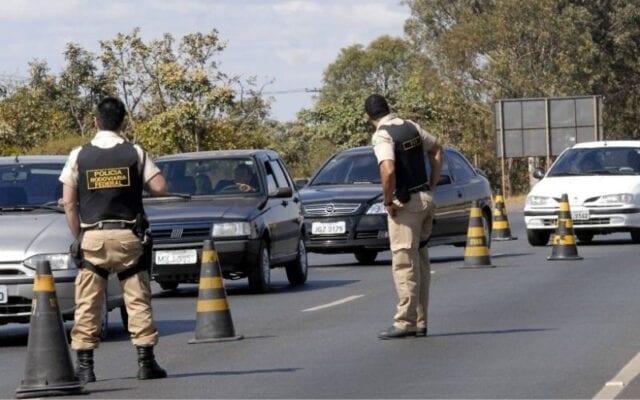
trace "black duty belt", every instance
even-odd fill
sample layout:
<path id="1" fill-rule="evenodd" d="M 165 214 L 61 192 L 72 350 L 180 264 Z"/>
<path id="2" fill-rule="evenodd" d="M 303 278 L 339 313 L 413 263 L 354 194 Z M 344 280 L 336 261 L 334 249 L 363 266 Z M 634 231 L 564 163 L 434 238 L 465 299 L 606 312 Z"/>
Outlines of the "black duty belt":
<path id="1" fill-rule="evenodd" d="M 98 222 L 96 225 L 88 227 L 84 227 L 83 230 L 103 230 L 126 229 L 133 229 L 136 223 L 121 221 L 119 222 Z"/>
<path id="2" fill-rule="evenodd" d="M 424 183 L 424 184 L 417 186 L 414 187 L 409 189 L 409 193 L 416 193 L 430 190 L 430 187 L 428 183 Z"/>

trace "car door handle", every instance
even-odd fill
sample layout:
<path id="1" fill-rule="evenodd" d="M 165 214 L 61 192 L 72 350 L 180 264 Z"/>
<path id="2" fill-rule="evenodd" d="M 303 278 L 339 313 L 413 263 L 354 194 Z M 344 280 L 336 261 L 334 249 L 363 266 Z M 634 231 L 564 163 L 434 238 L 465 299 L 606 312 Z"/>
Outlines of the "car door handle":
<path id="1" fill-rule="evenodd" d="M 300 201 L 300 199 L 298 197 L 294 197 L 293 200 L 294 203 L 299 203 Z"/>

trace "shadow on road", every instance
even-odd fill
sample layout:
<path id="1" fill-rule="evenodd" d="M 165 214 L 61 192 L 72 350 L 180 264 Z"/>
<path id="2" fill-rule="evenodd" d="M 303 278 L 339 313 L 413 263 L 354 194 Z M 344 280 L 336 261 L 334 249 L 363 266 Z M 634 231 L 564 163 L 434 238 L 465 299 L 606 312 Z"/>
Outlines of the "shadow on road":
<path id="1" fill-rule="evenodd" d="M 225 285 L 227 295 L 248 295 L 265 296 L 286 293 L 304 292 L 344 286 L 359 282 L 361 280 L 351 279 L 343 280 L 309 280 L 304 285 L 298 286 L 292 286 L 285 282 L 273 282 L 270 292 L 260 294 L 252 293 L 247 284 L 239 284 L 235 285 L 232 283 Z M 198 296 L 199 287 L 194 284 L 187 286 L 178 288 L 174 290 L 168 290 L 153 294 L 153 298 L 189 298 Z"/>
<path id="2" fill-rule="evenodd" d="M 498 330 L 478 331 L 460 332 L 428 334 L 428 337 L 442 337 L 455 336 L 478 335 L 486 335 L 507 334 L 511 334 L 526 333 L 535 332 L 550 331 L 553 329 L 510 329 L 506 330 Z"/>

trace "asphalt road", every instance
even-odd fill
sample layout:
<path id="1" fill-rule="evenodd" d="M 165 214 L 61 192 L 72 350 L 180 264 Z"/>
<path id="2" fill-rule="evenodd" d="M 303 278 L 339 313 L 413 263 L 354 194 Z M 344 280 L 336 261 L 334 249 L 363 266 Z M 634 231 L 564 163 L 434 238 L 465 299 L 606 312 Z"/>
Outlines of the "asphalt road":
<path id="1" fill-rule="evenodd" d="M 235 330 L 246 337 L 240 341 L 206 344 L 188 344 L 195 331 L 197 285 L 186 286 L 173 293 L 157 291 L 153 304 L 161 340 L 155 351 L 159 362 L 170 373 L 170 378 L 154 381 L 137 381 L 136 355 L 121 327 L 117 312 L 111 312 L 110 337 L 95 353 L 98 382 L 87 385 L 91 398 L 593 398 L 597 397 L 640 398 L 640 379 L 635 379 L 640 369 L 640 267 L 637 260 L 638 246 L 631 244 L 628 235 L 596 236 L 593 244 L 578 246 L 582 261 L 547 261 L 551 248 L 532 248 L 526 241 L 521 212 L 509 213 L 512 232 L 519 240 L 492 243 L 491 258 L 496 268 L 463 269 L 463 248 L 432 247 L 432 282 L 429 337 L 386 341 L 377 340 L 377 333 L 390 325 L 396 299 L 391 277 L 389 253 L 381 254 L 375 265 L 359 266 L 351 255 L 311 255 L 310 281 L 303 288 L 289 288 L 283 271 L 274 271 L 275 290 L 265 295 L 251 295 L 246 290 L 246 281 L 226 281 L 228 297 Z M 25 375 L 27 327 L 19 325 L 0 326 L 0 398 L 11 398 Z"/>

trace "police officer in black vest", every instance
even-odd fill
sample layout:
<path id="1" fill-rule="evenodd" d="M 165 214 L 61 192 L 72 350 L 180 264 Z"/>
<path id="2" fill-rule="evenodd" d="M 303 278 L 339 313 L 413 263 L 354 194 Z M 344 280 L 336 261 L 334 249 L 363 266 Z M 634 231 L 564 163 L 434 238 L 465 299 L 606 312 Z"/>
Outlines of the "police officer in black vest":
<path id="1" fill-rule="evenodd" d="M 74 326 L 71 332 L 72 347 L 77 353 L 76 373 L 82 383 L 95 382 L 93 351 L 98 347 L 103 303 L 106 299 L 107 281 L 111 273 L 117 274 L 121 284 L 125 303 L 129 317 L 128 326 L 132 342 L 136 346 L 138 355 L 138 379 L 153 379 L 167 377 L 166 371 L 156 363 L 153 349 L 158 341 L 158 333 L 153 321 L 151 301 L 150 279 L 144 251 L 150 251 L 145 233 L 147 227 L 142 200 L 143 189 L 156 196 L 167 192 L 167 183 L 157 167 L 140 146 L 129 143 L 120 134 L 126 113 L 124 104 L 118 99 L 109 97 L 101 101 L 97 106 L 95 124 L 98 131 L 90 143 L 72 151 L 60 177 L 63 187 L 63 200 L 68 224 L 79 245 L 78 251 L 81 256 L 80 268 L 76 281 L 76 305 Z"/>
<path id="2" fill-rule="evenodd" d="M 393 325 L 378 335 L 379 339 L 392 339 L 427 335 L 429 286 L 430 282 L 430 268 L 427 241 L 431 232 L 435 207 L 432 193 L 439 179 L 443 162 L 442 149 L 436 138 L 412 121 L 400 119 L 391 113 L 386 99 L 378 94 L 373 94 L 365 100 L 365 110 L 370 122 L 375 126 L 376 130 L 372 138 L 372 144 L 379 164 L 383 193 L 383 200 L 387 211 L 393 275 L 397 293 L 399 298 Z M 426 159 L 430 165 L 430 177 L 426 171 Z"/>

